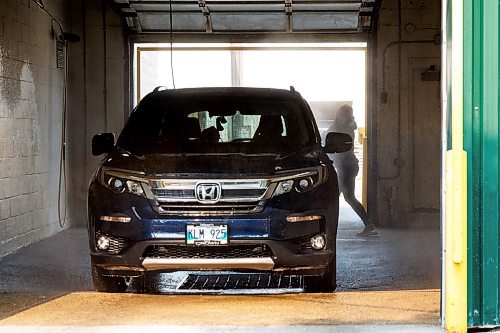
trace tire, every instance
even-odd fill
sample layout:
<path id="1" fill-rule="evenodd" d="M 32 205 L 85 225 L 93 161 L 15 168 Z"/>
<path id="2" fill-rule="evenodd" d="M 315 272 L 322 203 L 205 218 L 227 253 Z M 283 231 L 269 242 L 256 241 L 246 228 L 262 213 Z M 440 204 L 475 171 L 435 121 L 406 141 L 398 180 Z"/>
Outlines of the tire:
<path id="1" fill-rule="evenodd" d="M 325 273 L 321 276 L 304 276 L 304 291 L 312 293 L 329 292 L 333 292 L 336 288 L 336 265 L 335 260 L 329 264 Z"/>
<path id="2" fill-rule="evenodd" d="M 124 277 L 111 277 L 102 275 L 98 270 L 96 266 L 92 260 L 91 266 L 93 283 L 96 291 L 100 292 L 119 293 L 125 292 L 128 286 L 126 282 Z"/>

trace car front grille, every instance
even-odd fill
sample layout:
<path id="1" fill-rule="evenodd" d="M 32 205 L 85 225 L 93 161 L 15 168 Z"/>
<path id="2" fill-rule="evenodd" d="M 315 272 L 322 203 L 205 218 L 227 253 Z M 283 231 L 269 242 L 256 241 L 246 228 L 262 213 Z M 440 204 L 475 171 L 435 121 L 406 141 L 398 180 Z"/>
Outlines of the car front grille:
<path id="1" fill-rule="evenodd" d="M 194 199 L 195 197 L 194 190 L 188 189 L 177 190 L 161 189 L 152 189 L 153 194 L 158 198 L 165 199 Z"/>
<path id="2" fill-rule="evenodd" d="M 153 194 L 160 200 L 169 200 L 188 199 L 195 200 L 195 193 L 194 189 L 160 189 L 156 188 L 152 190 Z M 265 194 L 266 189 L 223 189 L 221 195 L 221 200 L 229 199 L 230 200 L 236 200 L 242 198 L 246 199 L 249 198 L 257 199 L 261 197 Z"/>
<path id="3" fill-rule="evenodd" d="M 154 245 L 146 248 L 144 255 L 145 258 L 178 259 L 220 259 L 243 258 L 260 258 L 271 257 L 273 256 L 272 252 L 267 245 L 250 245 L 228 246 L 219 247 L 189 246 L 176 246 Z"/>
<path id="4" fill-rule="evenodd" d="M 229 215 L 253 213 L 257 213 L 263 210 L 263 206 L 258 202 L 246 202 L 244 203 L 222 203 L 206 205 L 189 203 L 161 203 L 160 208 L 162 213 L 168 213 L 186 215 Z"/>
<path id="5" fill-rule="evenodd" d="M 254 213 L 262 211 L 265 202 L 273 190 L 268 179 L 157 179 L 149 181 L 152 197 L 159 212 L 165 214 L 196 215 L 228 215 Z M 198 198 L 196 193 L 198 186 L 207 185 L 216 185 L 220 192 L 216 200 L 212 201 Z"/>
<path id="6" fill-rule="evenodd" d="M 223 199 L 228 198 L 228 199 L 249 198 L 258 198 L 264 195 L 266 189 L 223 189 L 221 198 Z"/>

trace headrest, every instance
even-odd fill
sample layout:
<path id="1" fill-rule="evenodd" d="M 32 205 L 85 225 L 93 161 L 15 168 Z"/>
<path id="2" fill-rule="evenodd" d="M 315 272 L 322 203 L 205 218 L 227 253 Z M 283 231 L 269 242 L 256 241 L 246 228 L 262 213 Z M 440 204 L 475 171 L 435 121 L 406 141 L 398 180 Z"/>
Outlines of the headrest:
<path id="1" fill-rule="evenodd" d="M 187 138 L 197 138 L 200 136 L 201 132 L 200 124 L 198 118 L 189 117 L 185 119 L 185 122 L 183 130 L 186 130 L 185 134 Z"/>
<path id="2" fill-rule="evenodd" d="M 259 125 L 257 131 L 261 134 L 269 134 L 273 133 L 280 136 L 283 132 L 283 125 L 281 115 L 262 115 L 260 119 Z"/>

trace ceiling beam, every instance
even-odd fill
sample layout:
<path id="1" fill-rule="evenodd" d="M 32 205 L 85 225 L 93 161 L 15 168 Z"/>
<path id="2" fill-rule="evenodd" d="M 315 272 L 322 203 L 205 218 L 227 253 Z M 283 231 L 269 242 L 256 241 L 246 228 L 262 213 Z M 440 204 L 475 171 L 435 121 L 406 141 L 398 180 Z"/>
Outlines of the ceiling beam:
<path id="1" fill-rule="evenodd" d="M 320 33 L 306 32 L 302 32 L 290 34 L 285 32 L 277 33 L 217 33 L 207 34 L 203 32 L 193 33 L 182 33 L 174 34 L 174 43 L 252 43 L 265 41 L 269 43 L 276 42 L 308 42 L 312 43 L 319 42 L 367 42 L 369 39 L 369 33 L 355 32 L 350 31 L 339 33 L 326 32 Z M 168 41 L 169 33 L 160 32 L 153 34 L 140 34 L 136 33 L 130 35 L 130 40 L 134 42 L 149 43 L 147 42 L 155 43 Z"/>

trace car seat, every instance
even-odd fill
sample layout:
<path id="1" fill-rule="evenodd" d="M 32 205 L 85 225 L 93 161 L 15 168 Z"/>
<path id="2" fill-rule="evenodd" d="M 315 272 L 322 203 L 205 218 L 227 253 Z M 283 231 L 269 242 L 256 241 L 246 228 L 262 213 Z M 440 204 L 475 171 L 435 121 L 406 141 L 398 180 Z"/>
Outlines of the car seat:
<path id="1" fill-rule="evenodd" d="M 262 115 L 260 118 L 259 124 L 252 141 L 261 143 L 264 142 L 275 142 L 281 140 L 283 131 L 283 125 L 281 115 Z"/>
<path id="2" fill-rule="evenodd" d="M 200 124 L 198 119 L 193 117 L 189 117 L 185 119 L 182 130 L 184 137 L 188 139 L 197 139 L 200 137 L 201 131 Z"/>

